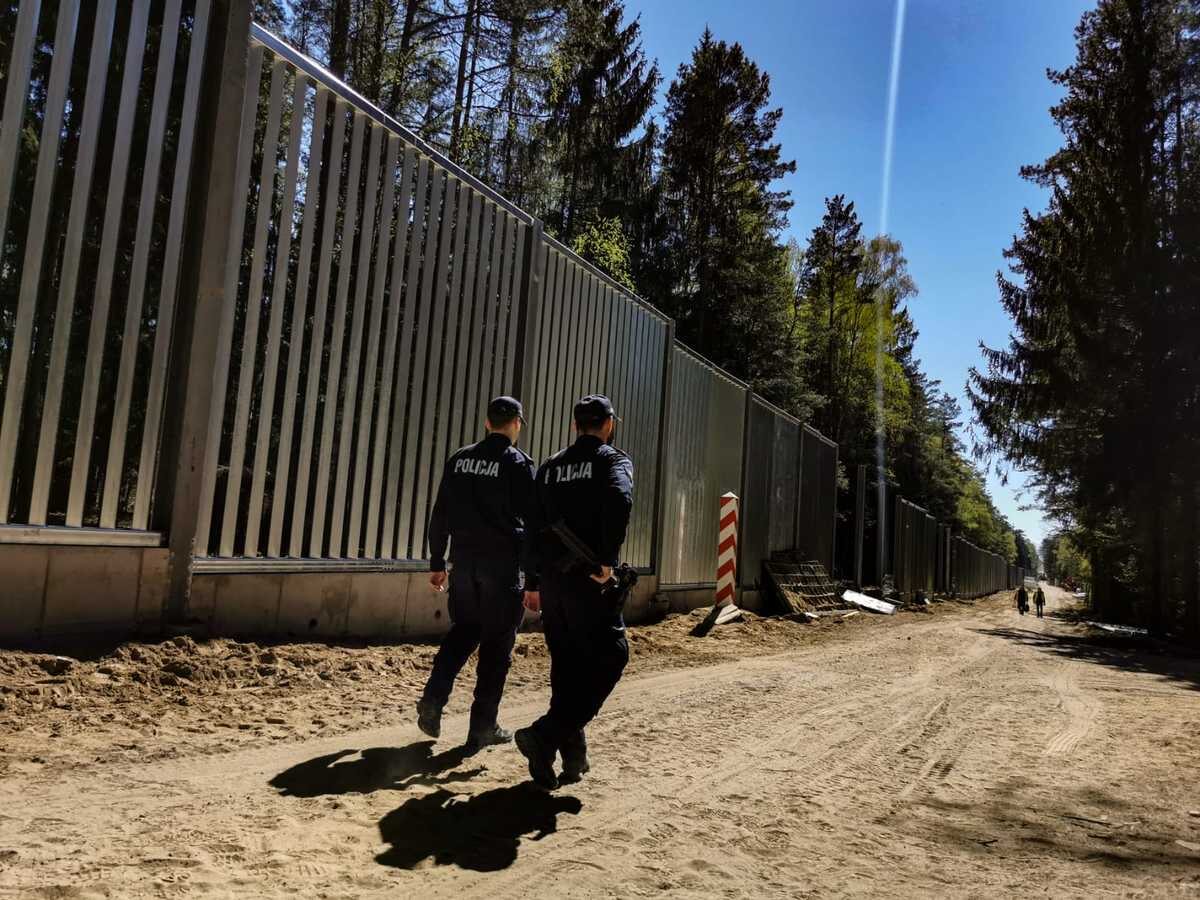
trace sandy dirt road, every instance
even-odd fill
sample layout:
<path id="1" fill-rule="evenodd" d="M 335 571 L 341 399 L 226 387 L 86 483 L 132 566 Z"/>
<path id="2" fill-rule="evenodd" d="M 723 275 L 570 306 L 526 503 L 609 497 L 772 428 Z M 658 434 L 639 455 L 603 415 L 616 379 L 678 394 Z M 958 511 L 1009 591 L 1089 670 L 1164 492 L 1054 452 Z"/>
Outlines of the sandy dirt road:
<path id="1" fill-rule="evenodd" d="M 12 766 L 0 782 L 0 894 L 39 896 L 455 897 L 462 898 L 679 896 L 683 897 L 908 896 L 1200 896 L 1200 663 L 1119 646 L 1057 616 L 1039 620 L 993 600 L 959 614 L 895 622 L 875 621 L 844 639 L 698 668 L 638 672 L 623 682 L 590 733 L 594 771 L 582 782 L 547 796 L 527 786 L 521 758 L 508 746 L 469 757 L 453 746 L 466 724 L 460 713 L 446 721 L 446 739 L 432 746 L 410 724 L 145 763 L 128 761 L 33 774 Z M 529 683 L 507 697 L 502 717 L 510 726 L 525 723 L 544 707 L 544 689 Z M 1050 613 L 1066 599 L 1052 591 Z"/>

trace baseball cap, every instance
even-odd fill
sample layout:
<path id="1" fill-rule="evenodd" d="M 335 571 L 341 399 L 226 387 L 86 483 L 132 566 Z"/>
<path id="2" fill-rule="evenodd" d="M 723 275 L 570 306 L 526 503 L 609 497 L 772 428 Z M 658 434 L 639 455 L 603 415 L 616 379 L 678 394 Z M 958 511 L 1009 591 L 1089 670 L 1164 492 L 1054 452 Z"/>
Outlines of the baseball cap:
<path id="1" fill-rule="evenodd" d="M 588 395 L 581 398 L 574 406 L 574 419 L 588 421 L 588 420 L 601 421 L 610 417 L 615 418 L 620 421 L 609 398 L 603 395 Z"/>
<path id="2" fill-rule="evenodd" d="M 495 398 L 488 404 L 487 415 L 490 421 L 509 420 L 515 416 L 525 423 L 522 404 L 518 400 L 510 396 L 503 395 Z"/>

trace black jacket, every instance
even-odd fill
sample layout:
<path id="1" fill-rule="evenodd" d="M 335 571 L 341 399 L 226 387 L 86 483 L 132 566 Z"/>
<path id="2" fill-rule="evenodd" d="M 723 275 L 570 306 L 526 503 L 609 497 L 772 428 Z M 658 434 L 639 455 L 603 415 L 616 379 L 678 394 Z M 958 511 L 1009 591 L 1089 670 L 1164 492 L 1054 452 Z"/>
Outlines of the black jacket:
<path id="1" fill-rule="evenodd" d="M 521 554 L 526 521 L 533 502 L 534 461 L 502 434 L 491 433 L 481 441 L 459 449 L 447 459 L 428 527 L 432 571 L 445 571 L 447 542 L 451 542 L 453 558 L 458 562 L 495 561 L 516 563 Z"/>
<path id="2" fill-rule="evenodd" d="M 530 524 L 530 534 L 524 567 L 527 587 L 535 590 L 543 567 L 559 566 L 565 550 L 546 526 L 561 520 L 590 548 L 598 562 L 614 567 L 619 564 L 621 547 L 625 539 L 632 507 L 633 462 L 625 453 L 590 435 L 580 435 L 574 444 L 547 459 L 538 469 L 536 481 L 536 501 Z"/>

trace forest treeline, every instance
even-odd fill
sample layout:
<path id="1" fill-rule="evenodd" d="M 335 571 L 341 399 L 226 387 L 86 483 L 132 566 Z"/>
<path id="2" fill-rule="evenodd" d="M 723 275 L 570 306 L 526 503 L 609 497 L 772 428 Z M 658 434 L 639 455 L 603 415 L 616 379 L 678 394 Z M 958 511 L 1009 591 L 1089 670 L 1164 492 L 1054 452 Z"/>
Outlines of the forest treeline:
<path id="1" fill-rule="evenodd" d="M 1007 346 L 984 349 L 984 365 L 971 374 L 969 392 L 984 434 L 983 451 L 1035 472 L 1041 503 L 1062 528 L 1044 547 L 1048 562 L 1079 580 L 1091 581 L 1094 605 L 1102 615 L 1146 625 L 1158 633 L 1185 633 L 1200 643 L 1200 4 L 1196 0 L 1103 0 L 1077 25 L 1075 64 L 1049 75 L 1064 95 L 1050 113 L 1063 134 L 1062 147 L 1043 162 L 1025 167 L 1024 176 L 1047 190 L 1050 202 L 1043 213 L 1028 212 L 1007 254 L 1011 272 L 999 276 L 1000 297 L 1016 328 Z"/>
<path id="2" fill-rule="evenodd" d="M 261 0 L 257 16 L 473 174 L 543 220 L 549 232 L 676 319 L 679 338 L 840 443 L 842 510 L 851 511 L 850 480 L 860 462 L 875 476 L 877 436 L 882 428 L 888 479 L 898 492 L 977 544 L 1033 569 L 1038 552 L 996 509 L 958 434 L 963 413 L 954 397 L 924 373 L 914 351 L 918 333 L 908 308 L 918 297 L 899 239 L 865 233 L 852 200 L 833 191 L 805 243 L 783 240 L 792 203 L 779 179 L 796 168 L 775 135 L 783 110 L 772 104 L 770 78 L 741 47 L 705 30 L 688 58 L 669 77 L 644 50 L 636 9 L 612 0 Z"/>

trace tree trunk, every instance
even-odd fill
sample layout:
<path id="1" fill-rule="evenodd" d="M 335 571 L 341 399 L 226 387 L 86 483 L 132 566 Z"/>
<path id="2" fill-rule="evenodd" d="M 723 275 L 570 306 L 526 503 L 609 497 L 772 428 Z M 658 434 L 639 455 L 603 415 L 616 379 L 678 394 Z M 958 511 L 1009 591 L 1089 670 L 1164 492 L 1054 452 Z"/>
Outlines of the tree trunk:
<path id="1" fill-rule="evenodd" d="M 453 109 L 449 147 L 449 157 L 456 162 L 459 161 L 462 130 L 462 116 L 467 66 L 473 21 L 478 0 L 467 0 L 463 29 L 458 58 Z"/>
<path id="2" fill-rule="evenodd" d="M 332 72 L 340 77 L 345 77 L 347 71 L 349 59 L 349 35 L 351 14 L 350 7 L 351 0 L 333 0 L 331 11 L 331 19 L 329 49 L 329 67 Z"/>

